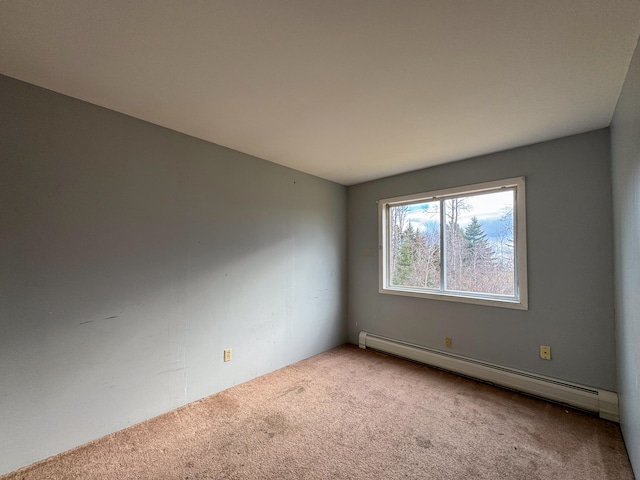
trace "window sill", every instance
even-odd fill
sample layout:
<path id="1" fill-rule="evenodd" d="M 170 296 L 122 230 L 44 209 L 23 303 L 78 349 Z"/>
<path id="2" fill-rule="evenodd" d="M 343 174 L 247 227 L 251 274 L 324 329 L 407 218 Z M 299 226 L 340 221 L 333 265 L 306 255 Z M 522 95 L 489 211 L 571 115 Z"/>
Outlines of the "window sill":
<path id="1" fill-rule="evenodd" d="M 407 288 L 384 287 L 379 290 L 380 293 L 438 300 L 479 305 L 513 309 L 522 310 L 528 310 L 528 305 L 526 301 L 510 298 L 501 299 L 501 298 L 478 296 L 471 294 L 452 293 L 440 292 L 427 292 L 418 289 L 414 290 Z"/>

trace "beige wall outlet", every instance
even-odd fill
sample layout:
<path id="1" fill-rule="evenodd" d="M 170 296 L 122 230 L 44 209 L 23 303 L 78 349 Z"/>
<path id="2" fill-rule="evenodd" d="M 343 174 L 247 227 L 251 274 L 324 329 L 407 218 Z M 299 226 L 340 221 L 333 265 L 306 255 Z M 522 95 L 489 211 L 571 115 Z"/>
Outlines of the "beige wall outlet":
<path id="1" fill-rule="evenodd" d="M 232 350 L 230 349 L 225 349 L 224 352 L 224 362 L 228 362 L 231 361 L 232 357 Z"/>
<path id="2" fill-rule="evenodd" d="M 551 348 L 550 346 L 546 346 L 540 345 L 540 358 L 547 360 L 551 360 Z"/>
<path id="3" fill-rule="evenodd" d="M 445 347 L 447 348 L 451 348 L 452 346 L 452 339 L 449 337 L 445 337 Z"/>

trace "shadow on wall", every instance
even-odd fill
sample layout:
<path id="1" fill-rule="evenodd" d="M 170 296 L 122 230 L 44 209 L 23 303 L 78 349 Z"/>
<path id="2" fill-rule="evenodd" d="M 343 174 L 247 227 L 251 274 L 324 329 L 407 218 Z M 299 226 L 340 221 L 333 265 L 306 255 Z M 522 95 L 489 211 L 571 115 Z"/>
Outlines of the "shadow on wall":
<path id="1" fill-rule="evenodd" d="M 2 150 L 0 166 L 0 286 L 4 295 L 0 310 L 0 422 L 14 435 L 0 437 L 0 464 L 13 469 L 345 342 L 345 187 L 14 80 L 0 76 L 0 122 L 9 127 L 0 131 Z M 234 362 L 223 367 L 220 355 L 226 347 L 234 347 Z"/>

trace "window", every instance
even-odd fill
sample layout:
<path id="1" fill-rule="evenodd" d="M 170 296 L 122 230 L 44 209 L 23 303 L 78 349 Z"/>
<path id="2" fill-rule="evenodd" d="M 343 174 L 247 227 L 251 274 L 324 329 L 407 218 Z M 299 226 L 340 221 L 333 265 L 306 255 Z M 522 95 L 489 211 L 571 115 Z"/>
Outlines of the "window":
<path id="1" fill-rule="evenodd" d="M 525 186 L 524 177 L 381 200 L 378 202 L 380 223 L 380 292 L 527 310 L 526 236 L 525 223 Z"/>

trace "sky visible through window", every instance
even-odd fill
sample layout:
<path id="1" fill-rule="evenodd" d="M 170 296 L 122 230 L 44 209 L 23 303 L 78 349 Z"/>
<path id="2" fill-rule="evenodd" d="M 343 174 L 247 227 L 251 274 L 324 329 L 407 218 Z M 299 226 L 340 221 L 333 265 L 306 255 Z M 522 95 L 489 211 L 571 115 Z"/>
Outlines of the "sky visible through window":
<path id="1" fill-rule="evenodd" d="M 463 229 L 471 222 L 474 215 L 482 225 L 484 225 L 485 232 L 489 238 L 495 237 L 500 227 L 499 224 L 505 215 L 512 211 L 514 199 L 512 190 L 506 190 L 493 193 L 469 196 L 464 197 L 469 206 L 468 210 L 463 210 L 459 213 L 458 222 Z M 429 223 L 439 223 L 439 202 L 429 202 L 409 205 L 407 215 L 407 221 L 411 223 L 412 227 L 418 230 L 425 230 Z"/>

